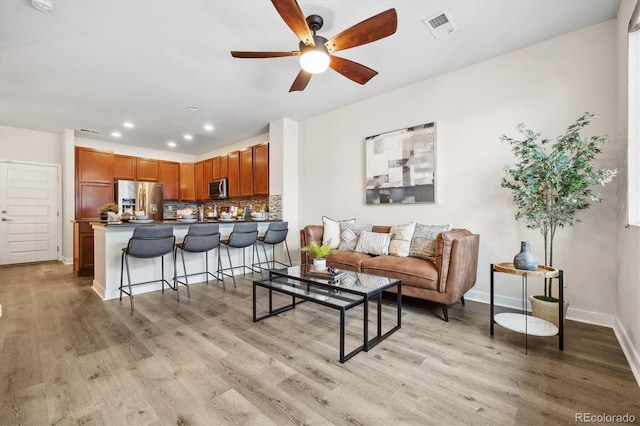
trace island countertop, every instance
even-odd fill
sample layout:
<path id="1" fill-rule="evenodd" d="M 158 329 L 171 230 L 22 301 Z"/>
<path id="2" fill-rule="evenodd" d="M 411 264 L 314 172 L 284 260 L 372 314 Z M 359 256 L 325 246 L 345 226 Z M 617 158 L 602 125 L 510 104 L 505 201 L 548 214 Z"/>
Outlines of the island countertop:
<path id="1" fill-rule="evenodd" d="M 120 294 L 119 289 L 120 281 L 122 248 L 126 247 L 129 240 L 133 234 L 133 230 L 138 226 L 156 225 L 160 224 L 171 225 L 177 242 L 181 241 L 187 233 L 191 224 L 207 222 L 179 222 L 175 220 L 166 220 L 140 224 L 133 221 L 118 223 L 103 221 L 89 220 L 94 236 L 94 271 L 93 290 L 104 300 L 118 298 Z M 141 277 L 159 277 L 162 265 L 159 259 L 132 259 L 130 266 L 133 282 L 141 281 Z M 192 271 L 205 271 L 205 256 L 193 255 L 186 258 L 187 270 Z M 242 223 L 246 221 L 218 221 L 222 239 L 228 238 L 236 223 Z M 162 286 L 158 283 L 136 287 L 135 294 L 159 290 Z M 231 250 L 230 255 L 235 266 L 243 263 L 243 250 Z M 174 259 L 164 262 L 166 277 L 173 277 Z M 270 222 L 282 222 L 279 220 L 254 221 L 258 225 L 259 233 L 264 233 Z M 209 270 L 213 271 L 217 270 L 217 254 L 209 256 L 210 263 Z M 227 258 L 226 253 L 223 257 L 223 266 L 227 266 Z M 178 268 L 178 274 L 182 274 L 182 264 Z M 252 255 L 247 251 L 250 260 Z"/>

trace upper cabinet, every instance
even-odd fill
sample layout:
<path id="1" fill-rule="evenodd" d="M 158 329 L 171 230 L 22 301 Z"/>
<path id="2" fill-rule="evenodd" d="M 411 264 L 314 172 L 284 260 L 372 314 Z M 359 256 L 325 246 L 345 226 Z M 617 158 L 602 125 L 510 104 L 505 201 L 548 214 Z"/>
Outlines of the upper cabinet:
<path id="1" fill-rule="evenodd" d="M 247 197 L 253 195 L 253 151 L 251 147 L 244 150 L 240 151 L 239 180 L 239 188 L 240 186 L 239 195 L 242 197 Z"/>
<path id="2" fill-rule="evenodd" d="M 220 178 L 228 177 L 228 156 L 220 156 Z"/>
<path id="3" fill-rule="evenodd" d="M 159 161 L 158 164 L 159 182 L 163 184 L 163 198 L 166 200 L 179 200 L 180 195 L 179 188 L 180 163 L 165 161 Z"/>
<path id="4" fill-rule="evenodd" d="M 76 180 L 83 182 L 94 182 L 113 183 L 113 171 L 112 167 L 113 155 L 111 152 L 100 151 L 90 148 L 76 147 L 75 153 L 76 155 Z"/>
<path id="5" fill-rule="evenodd" d="M 209 184 L 213 179 L 213 159 L 211 158 L 203 161 L 203 195 L 202 199 L 205 200 L 209 198 Z"/>
<path id="6" fill-rule="evenodd" d="M 180 200 L 185 201 L 196 201 L 195 186 L 195 167 L 194 163 L 180 163 Z"/>
<path id="7" fill-rule="evenodd" d="M 262 144 L 252 147 L 253 153 L 253 195 L 269 195 L 269 144 Z"/>
<path id="8" fill-rule="evenodd" d="M 136 158 L 136 180 L 143 181 L 150 181 L 157 182 L 159 177 L 158 164 L 158 160 L 152 159 L 140 158 Z"/>
<path id="9" fill-rule="evenodd" d="M 228 154 L 226 158 L 228 166 L 228 183 L 229 187 L 228 190 L 228 194 L 229 198 L 238 197 L 240 188 L 239 184 L 240 172 L 240 151 L 235 151 Z"/>
<path id="10" fill-rule="evenodd" d="M 222 157 L 218 156 L 217 157 L 213 157 L 211 160 L 212 168 L 212 180 L 215 179 L 219 179 L 222 177 L 221 174 L 221 158 Z"/>
<path id="11" fill-rule="evenodd" d="M 116 154 L 113 154 L 113 179 L 134 180 L 136 179 L 136 157 Z"/>
<path id="12" fill-rule="evenodd" d="M 204 171 L 204 163 L 205 162 L 201 161 L 194 164 L 194 172 L 195 194 L 196 200 L 200 200 L 204 199 L 204 184 L 203 186 L 204 179 L 203 175 Z"/>

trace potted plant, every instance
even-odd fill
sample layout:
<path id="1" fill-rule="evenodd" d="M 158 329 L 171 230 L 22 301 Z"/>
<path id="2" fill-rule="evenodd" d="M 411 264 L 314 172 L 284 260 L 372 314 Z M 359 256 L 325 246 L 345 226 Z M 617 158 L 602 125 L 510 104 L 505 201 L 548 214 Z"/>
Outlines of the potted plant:
<path id="1" fill-rule="evenodd" d="M 330 248 L 328 241 L 322 244 L 323 245 L 318 245 L 317 241 L 312 241 L 310 245 L 301 248 L 302 251 L 308 252 L 312 254 L 314 258 L 314 269 L 320 271 L 326 270 L 326 259 L 324 259 L 325 255 L 336 253 L 338 250 Z"/>
<path id="2" fill-rule="evenodd" d="M 106 220 L 113 221 L 117 220 L 117 214 L 119 210 L 119 205 L 113 202 L 109 202 L 111 203 L 106 203 L 97 210 L 99 211 L 101 220 Z"/>
<path id="3" fill-rule="evenodd" d="M 603 201 L 601 195 L 593 192 L 591 186 L 597 184 L 604 185 L 612 181 L 618 171 L 614 169 L 597 169 L 593 163 L 597 154 L 601 152 L 600 145 L 607 142 L 607 136 L 597 136 L 585 137 L 580 134 L 581 130 L 590 124 L 594 114 L 585 113 L 560 136 L 554 141 L 541 137 L 541 134 L 527 129 L 521 123 L 517 128 L 523 139 L 518 139 L 502 136 L 500 140 L 509 143 L 518 161 L 514 166 L 505 168 L 505 175 L 502 179 L 501 187 L 511 189 L 513 201 L 517 208 L 515 219 L 521 221 L 530 229 L 539 229 L 544 241 L 544 265 L 553 266 L 554 238 L 557 230 L 578 221 L 577 213 L 595 203 Z M 544 294 L 531 297 L 532 314 L 537 317 L 544 317 L 540 310 L 540 302 L 552 303 L 550 311 L 556 318 L 546 319 L 558 326 L 558 299 L 552 296 L 551 280 L 545 280 Z M 567 303 L 564 307 L 566 315 Z"/>

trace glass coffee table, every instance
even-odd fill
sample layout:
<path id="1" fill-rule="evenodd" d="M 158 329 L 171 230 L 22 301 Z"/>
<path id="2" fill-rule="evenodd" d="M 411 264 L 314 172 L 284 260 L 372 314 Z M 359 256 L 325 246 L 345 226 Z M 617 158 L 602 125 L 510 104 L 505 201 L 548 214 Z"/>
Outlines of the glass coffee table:
<path id="1" fill-rule="evenodd" d="M 311 265 L 302 265 L 284 268 L 272 269 L 263 275 L 263 279 L 253 281 L 253 321 L 256 322 L 295 308 L 299 304 L 303 302 L 310 302 L 338 310 L 340 314 L 340 362 L 343 363 L 361 351 L 368 351 L 397 330 L 401 328 L 401 306 L 402 302 L 401 287 L 401 280 L 374 275 L 345 271 L 345 275 L 340 278 L 334 283 L 330 282 L 330 276 L 314 272 Z M 345 322 L 347 310 L 363 305 L 363 337 L 362 344 L 345 355 Z M 396 305 L 397 317 L 396 324 L 386 332 L 382 334 L 382 305 L 381 301 L 383 291 L 396 287 Z M 259 286 L 268 290 L 268 313 L 261 316 L 257 316 L 256 302 L 258 297 L 256 291 Z M 369 301 L 377 301 L 377 332 L 375 336 L 369 339 Z M 273 303 L 273 292 L 279 293 L 291 296 L 291 303 L 274 308 Z"/>

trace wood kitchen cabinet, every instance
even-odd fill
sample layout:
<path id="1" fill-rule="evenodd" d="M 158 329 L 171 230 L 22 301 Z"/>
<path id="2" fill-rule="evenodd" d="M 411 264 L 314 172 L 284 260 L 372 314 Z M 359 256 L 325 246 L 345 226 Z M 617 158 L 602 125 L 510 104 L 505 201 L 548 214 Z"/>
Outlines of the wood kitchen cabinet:
<path id="1" fill-rule="evenodd" d="M 220 178 L 228 177 L 228 156 L 224 155 L 226 156 L 220 156 Z"/>
<path id="2" fill-rule="evenodd" d="M 76 147 L 75 152 L 76 181 L 85 182 L 94 182 L 113 183 L 113 169 L 112 165 L 113 159 L 113 152 L 98 151 L 94 149 L 81 147 Z"/>
<path id="3" fill-rule="evenodd" d="M 158 165 L 158 160 L 152 159 L 140 158 L 136 158 L 136 180 L 141 181 L 148 181 L 157 182 L 159 174 Z"/>
<path id="4" fill-rule="evenodd" d="M 100 214 L 98 209 L 106 203 L 113 202 L 114 198 L 114 187 L 113 183 L 90 182 L 78 182 L 76 186 L 76 219 L 100 219 Z"/>
<path id="5" fill-rule="evenodd" d="M 228 194 L 229 198 L 238 197 L 240 188 L 239 184 L 240 172 L 240 151 L 235 151 L 227 154 L 228 172 Z"/>
<path id="6" fill-rule="evenodd" d="M 204 179 L 203 175 L 204 171 L 204 163 L 205 162 L 201 161 L 194 164 L 194 176 L 195 196 L 196 200 L 200 200 L 204 199 L 204 195 L 203 184 Z"/>
<path id="7" fill-rule="evenodd" d="M 262 144 L 252 147 L 253 155 L 253 195 L 269 195 L 269 144 Z"/>
<path id="8" fill-rule="evenodd" d="M 203 199 L 209 199 L 209 184 L 213 179 L 213 158 L 209 158 L 203 162 L 203 177 L 204 195 Z"/>
<path id="9" fill-rule="evenodd" d="M 175 162 L 163 161 L 162 160 L 158 162 L 158 173 L 159 175 L 158 182 L 163 184 L 163 196 L 164 200 L 179 200 L 180 196 L 179 186 L 180 182 L 179 175 L 180 177 L 180 163 Z"/>
<path id="10" fill-rule="evenodd" d="M 91 225 L 87 222 L 75 222 L 74 227 L 74 251 L 73 272 L 78 276 L 94 276 L 94 233 Z"/>
<path id="11" fill-rule="evenodd" d="M 253 152 L 252 148 L 248 148 L 239 152 L 240 163 L 239 166 L 239 195 L 242 197 L 247 197 L 253 195 Z"/>
<path id="12" fill-rule="evenodd" d="M 136 180 L 136 157 L 116 154 L 113 154 L 113 179 Z"/>
<path id="13" fill-rule="evenodd" d="M 195 163 L 180 163 L 180 200 L 185 201 L 195 201 L 196 197 L 195 190 Z"/>
<path id="14" fill-rule="evenodd" d="M 212 171 L 212 180 L 221 178 L 221 165 L 220 156 L 216 156 L 211 159 Z"/>

